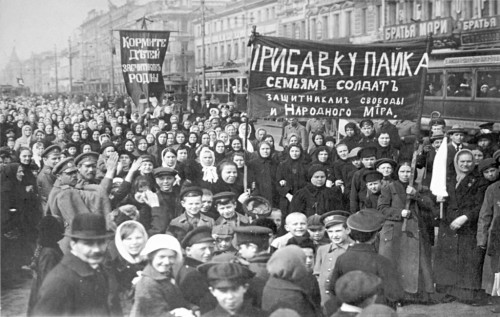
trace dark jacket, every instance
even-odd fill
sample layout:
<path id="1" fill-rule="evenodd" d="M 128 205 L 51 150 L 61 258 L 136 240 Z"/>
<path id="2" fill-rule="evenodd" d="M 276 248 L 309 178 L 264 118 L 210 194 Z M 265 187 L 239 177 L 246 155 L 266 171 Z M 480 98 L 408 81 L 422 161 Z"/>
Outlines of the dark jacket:
<path id="1" fill-rule="evenodd" d="M 219 305 L 214 309 L 202 315 L 202 317 L 231 317 L 235 316 L 240 317 L 253 317 L 257 316 L 260 317 L 264 317 L 268 315 L 265 312 L 260 309 L 250 305 L 249 303 L 244 303 L 243 305 L 237 313 L 236 315 L 232 315 L 230 314 Z"/>
<path id="2" fill-rule="evenodd" d="M 116 288 L 116 282 L 113 275 L 109 272 L 103 269 L 94 270 L 89 265 L 78 258 L 71 253 L 65 255 L 61 261 L 48 275 L 44 281 L 40 289 L 38 299 L 33 310 L 33 316 L 123 316 L 118 298 L 111 290 Z"/>
<path id="3" fill-rule="evenodd" d="M 189 309 L 194 308 L 194 306 L 184 299 L 180 290 L 177 285 L 173 282 L 173 278 L 169 277 L 158 272 L 148 264 L 143 271 L 140 279 L 135 288 L 135 293 L 134 304 L 130 316 L 133 317 L 138 317 L 142 316 L 146 317 L 161 316 L 165 316 L 170 311 L 176 308 L 181 308 L 181 307 Z"/>
<path id="4" fill-rule="evenodd" d="M 316 214 L 320 215 L 332 210 L 343 210 L 344 206 L 341 191 L 339 187 L 335 187 L 329 188 L 325 186 L 319 187 L 313 185 L 309 183 L 297 192 L 292 199 L 290 212 L 299 212 L 303 213 L 308 217 Z"/>

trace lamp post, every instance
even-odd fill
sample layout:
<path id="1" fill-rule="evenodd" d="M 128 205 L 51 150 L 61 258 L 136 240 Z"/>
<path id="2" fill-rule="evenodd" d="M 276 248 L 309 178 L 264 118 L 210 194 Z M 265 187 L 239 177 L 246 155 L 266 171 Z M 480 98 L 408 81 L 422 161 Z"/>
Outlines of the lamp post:
<path id="1" fill-rule="evenodd" d="M 71 42 L 71 38 L 68 38 L 68 49 L 69 49 L 68 53 L 69 65 L 69 92 L 72 93 L 72 51 Z"/>
<path id="2" fill-rule="evenodd" d="M 55 88 L 56 96 L 58 93 L 58 77 L 57 54 L 57 49 L 56 45 L 54 45 L 54 49 L 55 57 L 54 55 L 55 61 Z"/>

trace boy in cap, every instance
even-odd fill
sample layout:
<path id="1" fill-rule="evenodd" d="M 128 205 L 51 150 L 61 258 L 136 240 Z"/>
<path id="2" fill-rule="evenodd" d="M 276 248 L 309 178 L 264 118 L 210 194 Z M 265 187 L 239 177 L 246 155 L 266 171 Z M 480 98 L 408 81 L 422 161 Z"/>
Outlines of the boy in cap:
<path id="1" fill-rule="evenodd" d="M 293 212 L 286 216 L 285 223 L 285 228 L 288 233 L 280 237 L 273 240 L 271 246 L 272 252 L 280 248 L 286 246 L 288 240 L 294 237 L 301 237 L 308 234 L 307 229 L 307 218 L 305 214 L 298 212 Z"/>
<path id="2" fill-rule="evenodd" d="M 233 229 L 236 235 L 236 241 L 239 255 L 243 261 L 248 263 L 249 269 L 255 273 L 257 277 L 266 280 L 269 276 L 266 268 L 266 264 L 271 255 L 268 251 L 269 247 L 269 240 L 272 233 L 271 229 L 264 227 L 250 225 L 252 226 L 237 227 Z"/>
<path id="3" fill-rule="evenodd" d="M 214 204 L 220 216 L 215 222 L 215 225 L 219 225 L 223 224 L 228 225 L 235 227 L 249 224 L 249 219 L 245 216 L 237 212 L 236 211 L 237 204 L 236 199 L 236 195 L 231 192 L 221 192 L 214 195 L 213 198 Z"/>
<path id="4" fill-rule="evenodd" d="M 47 203 L 48 197 L 53 187 L 56 180 L 56 175 L 52 174 L 52 170 L 54 167 L 60 160 L 61 147 L 57 145 L 51 145 L 44 150 L 41 155 L 43 162 L 43 167 L 39 174 L 38 174 L 36 182 L 41 199 L 42 205 L 43 210 L 45 210 Z"/>
<path id="5" fill-rule="evenodd" d="M 115 235 L 106 231 L 106 222 L 104 217 L 98 214 L 90 213 L 80 213 L 75 216 L 71 224 L 71 231 L 66 233 L 66 237 L 70 238 L 71 252 L 65 255 L 60 262 L 47 276 L 40 289 L 38 299 L 33 309 L 33 316 L 108 316 L 123 315 L 117 294 L 112 291 L 116 282 L 113 275 L 102 265 L 107 247 L 107 239 Z"/>
<path id="6" fill-rule="evenodd" d="M 346 222 L 349 213 L 344 211 L 331 211 L 321 216 L 321 220 L 325 227 L 331 243 L 327 245 L 321 246 L 317 249 L 314 273 L 317 276 L 320 289 L 321 299 L 321 305 L 326 313 L 332 314 L 336 309 L 328 307 L 332 306 L 336 308 L 335 300 L 330 291 L 330 276 L 338 257 L 345 252 L 352 242 L 348 235 L 349 231 L 347 227 Z"/>
<path id="7" fill-rule="evenodd" d="M 200 213 L 202 202 L 201 202 L 203 191 L 198 187 L 186 187 L 180 194 L 181 205 L 184 209 L 184 212 L 178 217 L 173 219 L 170 224 L 179 227 L 183 228 L 186 232 L 200 226 L 207 226 L 211 228 L 214 224 L 214 220 Z"/>
<path id="8" fill-rule="evenodd" d="M 214 308 L 216 304 L 215 300 L 208 290 L 208 283 L 206 278 L 195 268 L 202 264 L 210 262 L 214 254 L 214 240 L 211 233 L 212 229 L 206 226 L 200 226 L 187 233 L 181 243 L 181 247 L 185 250 L 185 255 L 184 264 L 179 271 L 176 277 L 176 281 L 183 294 L 184 298 L 193 304 L 199 306 L 202 314 Z"/>
<path id="9" fill-rule="evenodd" d="M 309 236 L 314 244 L 315 248 L 324 245 L 331 243 L 329 239 L 325 234 L 326 230 L 321 220 L 321 216 L 319 215 L 315 214 L 307 218 L 307 229 Z"/>
<path id="10" fill-rule="evenodd" d="M 378 197 L 380 196 L 381 192 L 383 175 L 379 172 L 374 170 L 370 170 L 365 172 L 363 176 L 363 180 L 366 184 L 367 190 L 367 195 L 365 199 L 362 204 L 363 208 L 372 208 L 377 209 Z"/>
<path id="11" fill-rule="evenodd" d="M 211 190 L 204 188 L 202 188 L 203 195 L 202 196 L 202 204 L 201 213 L 213 219 L 214 220 L 218 219 L 220 216 L 219 214 L 213 205 L 213 194 Z"/>
<path id="12" fill-rule="evenodd" d="M 236 254 L 237 250 L 232 243 L 234 236 L 234 231 L 232 226 L 225 224 L 220 225 L 215 225 L 212 229 L 212 236 L 215 241 L 215 249 L 214 254 L 215 256 L 228 253 L 231 254 Z"/>
<path id="13" fill-rule="evenodd" d="M 160 167 L 153 170 L 153 175 L 156 183 L 157 193 L 159 200 L 159 205 L 163 208 L 152 208 L 151 215 L 151 227 L 149 231 L 150 236 L 159 233 L 165 233 L 168 226 L 171 221 L 176 215 L 176 211 L 178 190 L 174 186 L 176 179 L 177 171 L 169 167 Z"/>
<path id="14" fill-rule="evenodd" d="M 358 143 L 358 146 L 365 147 L 371 146 L 375 146 L 376 142 L 376 133 L 373 121 L 369 119 L 363 119 L 359 124 L 360 129 L 361 133 L 361 138 Z"/>
<path id="15" fill-rule="evenodd" d="M 376 147 L 364 147 L 358 152 L 358 156 L 361 160 L 363 167 L 354 173 L 352 179 L 352 183 L 350 189 L 350 212 L 354 213 L 360 209 L 360 203 L 366 196 L 366 184 L 362 178 L 363 174 L 368 170 L 373 170 L 376 159 Z"/>
<path id="16" fill-rule="evenodd" d="M 333 317 L 352 317 L 356 316 L 366 307 L 374 303 L 381 287 L 381 278 L 371 273 L 357 270 L 347 273 L 338 280 L 335 285 L 335 292 L 342 303 L 342 305 L 336 313 L 331 316 Z"/>
<path id="17" fill-rule="evenodd" d="M 247 268 L 240 264 L 236 263 L 210 263 L 201 266 L 198 268 L 207 278 L 209 285 L 209 289 L 212 295 L 217 299 L 218 305 L 212 310 L 202 315 L 204 317 L 216 317 L 243 316 L 241 317 L 265 316 L 265 312 L 255 307 L 250 305 L 248 301 L 245 301 L 245 295 L 249 289 L 249 282 L 255 274 Z"/>
<path id="18" fill-rule="evenodd" d="M 394 308 L 403 293 L 400 283 L 397 271 L 391 261 L 378 253 L 374 246 L 378 231 L 382 228 L 385 219 L 376 209 L 364 209 L 350 216 L 347 220 L 347 225 L 350 231 L 349 235 L 356 242 L 349 247 L 345 253 L 339 256 L 336 263 L 330 278 L 330 291 L 335 292 L 334 284 L 344 275 L 349 272 L 359 270 L 366 272 L 372 273 L 381 278 L 383 291 L 376 302 L 386 304 Z"/>

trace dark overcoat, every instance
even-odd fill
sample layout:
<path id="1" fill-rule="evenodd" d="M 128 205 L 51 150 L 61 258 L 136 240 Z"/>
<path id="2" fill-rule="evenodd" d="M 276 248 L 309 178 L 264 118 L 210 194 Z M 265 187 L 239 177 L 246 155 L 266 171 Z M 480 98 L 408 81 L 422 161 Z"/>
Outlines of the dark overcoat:
<path id="1" fill-rule="evenodd" d="M 108 316 L 123 316 L 117 294 L 109 291 L 116 288 L 116 281 L 111 273 L 103 269 L 95 270 L 71 253 L 65 255 L 59 264 L 48 274 L 39 291 L 39 295 L 33 310 L 33 316 L 93 316 L 97 317 Z"/>
<path id="2" fill-rule="evenodd" d="M 379 253 L 392 261 L 394 266 L 397 270 L 404 291 L 411 293 L 419 292 L 419 284 L 425 288 L 420 291 L 433 292 L 433 288 L 431 258 L 431 244 L 427 229 L 428 223 L 425 219 L 429 219 L 425 213 L 432 214 L 432 203 L 431 197 L 418 193 L 415 200 L 411 199 L 410 208 L 411 214 L 407 221 L 407 232 L 402 232 L 403 222 L 404 218 L 401 215 L 402 210 L 405 209 L 406 199 L 406 190 L 404 185 L 399 181 L 395 181 L 382 188 L 378 201 L 378 209 L 385 217 L 385 221 L 380 234 L 380 238 Z"/>
<path id="3" fill-rule="evenodd" d="M 308 217 L 316 214 L 320 215 L 332 210 L 344 210 L 344 205 L 340 188 L 335 186 L 331 188 L 325 186 L 319 187 L 312 185 L 310 183 L 297 192 L 292 199 L 290 212 L 298 212 L 303 213 Z"/>
<path id="4" fill-rule="evenodd" d="M 468 173 L 458 186 L 454 176 L 447 184 L 447 190 L 449 197 L 445 204 L 445 212 L 444 219 L 441 220 L 437 242 L 435 265 L 434 270 L 435 280 L 438 285 L 454 286 L 469 289 L 481 289 L 482 268 L 484 260 L 485 250 L 477 246 L 476 234 L 478 230 L 477 223 L 482 202 L 479 198 L 478 183 L 480 176 L 474 173 Z M 462 215 L 466 215 L 468 219 L 460 229 L 456 230 L 451 230 L 450 225 L 453 220 Z"/>

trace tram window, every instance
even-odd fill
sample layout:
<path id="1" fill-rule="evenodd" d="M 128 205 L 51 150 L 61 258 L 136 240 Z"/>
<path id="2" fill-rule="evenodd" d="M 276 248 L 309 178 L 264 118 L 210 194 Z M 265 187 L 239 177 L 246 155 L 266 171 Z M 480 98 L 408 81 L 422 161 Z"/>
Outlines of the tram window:
<path id="1" fill-rule="evenodd" d="M 447 72 L 447 97 L 471 97 L 472 81 L 472 73 L 469 71 L 458 71 L 454 72 Z"/>
<path id="2" fill-rule="evenodd" d="M 428 73 L 427 76 L 426 83 L 425 96 L 442 96 L 443 94 L 443 74 L 441 73 Z"/>
<path id="3" fill-rule="evenodd" d="M 244 93 L 247 93 L 248 91 L 248 85 L 247 78 L 243 78 L 242 81 L 242 88 Z"/>
<path id="4" fill-rule="evenodd" d="M 477 89 L 476 96 L 483 98 L 500 98 L 500 90 L 499 92 L 500 84 L 500 71 L 477 71 Z"/>
<path id="5" fill-rule="evenodd" d="M 223 80 L 221 79 L 216 79 L 218 80 L 214 80 L 215 85 L 214 86 L 214 92 L 223 92 Z"/>

